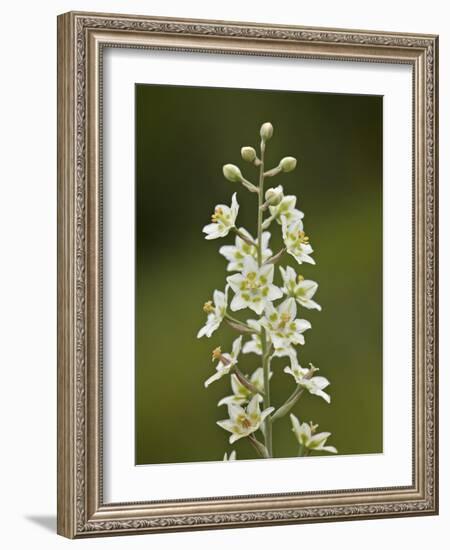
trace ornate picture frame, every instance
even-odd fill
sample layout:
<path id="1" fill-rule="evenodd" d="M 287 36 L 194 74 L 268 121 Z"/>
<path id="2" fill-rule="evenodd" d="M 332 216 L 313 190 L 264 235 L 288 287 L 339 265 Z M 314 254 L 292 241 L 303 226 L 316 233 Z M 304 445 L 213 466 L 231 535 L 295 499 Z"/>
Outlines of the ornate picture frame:
<path id="1" fill-rule="evenodd" d="M 58 533 L 69 538 L 214 528 L 223 528 L 438 514 L 438 309 L 437 243 L 438 233 L 438 37 L 431 35 L 345 30 L 246 23 L 71 12 L 58 16 Z M 150 488 L 147 502 L 104 502 L 103 466 L 103 263 L 102 187 L 103 183 L 102 120 L 103 53 L 105 48 L 122 48 L 224 54 L 402 64 L 412 67 L 413 88 L 412 123 L 412 194 L 404 200 L 412 200 L 413 311 L 412 374 L 413 415 L 412 420 L 412 484 L 402 486 L 254 495 L 163 500 L 153 500 Z"/>

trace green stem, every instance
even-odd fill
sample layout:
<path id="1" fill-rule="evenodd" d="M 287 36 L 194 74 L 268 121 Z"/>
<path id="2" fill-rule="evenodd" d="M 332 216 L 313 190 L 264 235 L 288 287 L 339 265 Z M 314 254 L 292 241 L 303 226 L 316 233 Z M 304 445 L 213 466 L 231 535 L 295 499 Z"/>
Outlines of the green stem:
<path id="1" fill-rule="evenodd" d="M 226 312 L 225 317 L 225 318 L 230 325 L 231 326 L 237 330 L 241 332 L 257 334 L 257 331 L 249 326 L 245 323 L 233 317 L 227 313 Z"/>
<path id="2" fill-rule="evenodd" d="M 263 212 L 262 207 L 263 203 L 264 191 L 264 163 L 265 143 L 263 140 L 261 143 L 261 151 L 259 179 L 258 200 L 258 230 L 257 234 L 258 248 L 258 265 L 261 266 L 262 262 L 262 234 Z"/>
<path id="3" fill-rule="evenodd" d="M 299 447 L 297 455 L 298 457 L 302 457 L 307 456 L 306 451 L 307 453 L 307 449 L 302 445 L 299 445 Z"/>
<path id="4" fill-rule="evenodd" d="M 267 352 L 267 346 L 265 330 L 263 327 L 261 331 L 262 357 L 263 376 L 264 384 L 264 409 L 270 407 L 270 367 L 269 356 Z M 268 450 L 268 451 L 271 458 L 273 453 L 272 442 L 272 421 L 269 414 L 265 420 L 265 427 L 264 432 L 265 440 L 265 444 Z"/>
<path id="5" fill-rule="evenodd" d="M 264 184 L 264 165 L 265 143 L 263 140 L 261 143 L 261 151 L 259 169 L 258 207 L 257 248 L 258 264 L 260 268 L 262 264 L 262 234 L 263 214 Z M 263 327 L 261 330 L 262 361 L 264 384 L 264 409 L 270 407 L 270 369 L 269 356 L 267 350 L 266 332 Z M 272 438 L 272 428 L 270 416 L 265 418 L 264 430 L 265 446 L 267 450 L 269 457 L 273 457 Z"/>
<path id="6" fill-rule="evenodd" d="M 259 441 L 256 438 L 253 434 L 251 434 L 248 439 L 259 455 L 263 458 L 270 458 L 270 456 L 268 450 L 265 445 L 264 445 Z"/>
<path id="7" fill-rule="evenodd" d="M 274 264 L 278 262 L 286 251 L 286 247 L 284 247 L 274 255 L 264 262 L 264 265 L 270 264 Z"/>

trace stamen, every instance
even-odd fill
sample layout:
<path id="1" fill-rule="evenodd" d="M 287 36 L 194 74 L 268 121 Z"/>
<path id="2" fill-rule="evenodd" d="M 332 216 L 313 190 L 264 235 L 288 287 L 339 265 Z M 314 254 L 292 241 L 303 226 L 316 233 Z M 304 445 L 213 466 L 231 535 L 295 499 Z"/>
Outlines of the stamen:
<path id="1" fill-rule="evenodd" d="M 223 216 L 223 209 L 219 207 L 216 207 L 214 213 L 211 217 L 211 219 L 213 223 L 217 223 Z"/>
<path id="2" fill-rule="evenodd" d="M 299 240 L 301 244 L 308 244 L 309 242 L 309 237 L 303 232 L 305 231 L 299 231 L 298 234 L 298 240 Z"/>
<path id="3" fill-rule="evenodd" d="M 312 434 L 315 433 L 318 427 L 318 424 L 314 424 L 311 420 L 309 424 L 310 424 L 311 432 Z"/>

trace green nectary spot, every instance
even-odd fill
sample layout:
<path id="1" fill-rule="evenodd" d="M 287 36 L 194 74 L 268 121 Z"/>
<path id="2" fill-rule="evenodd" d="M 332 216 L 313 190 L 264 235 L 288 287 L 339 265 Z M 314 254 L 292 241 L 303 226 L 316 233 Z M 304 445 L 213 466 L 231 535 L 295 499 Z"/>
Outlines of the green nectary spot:
<path id="1" fill-rule="evenodd" d="M 242 247 L 243 252 L 248 255 L 249 254 L 251 253 L 251 248 L 249 244 L 245 243 Z"/>
<path id="2" fill-rule="evenodd" d="M 274 313 L 270 315 L 269 318 L 270 321 L 275 322 L 277 319 L 277 313 Z"/>
<path id="3" fill-rule="evenodd" d="M 242 259 L 245 257 L 238 251 L 236 251 L 234 255 L 235 259 Z"/>
<path id="4" fill-rule="evenodd" d="M 296 326 L 295 323 L 290 323 L 289 328 L 290 326 L 290 329 L 294 331 L 296 330 Z"/>
<path id="5" fill-rule="evenodd" d="M 264 285 L 267 283 L 267 278 L 264 276 L 260 276 L 260 283 Z"/>
<path id="6" fill-rule="evenodd" d="M 260 296 L 257 296 L 253 297 L 252 301 L 253 303 L 257 303 L 261 301 L 261 297 Z"/>
<path id="7" fill-rule="evenodd" d="M 244 293 L 243 292 L 242 297 L 245 301 L 250 301 L 250 295 L 246 293 Z"/>
<path id="8" fill-rule="evenodd" d="M 247 275 L 247 279 L 252 280 L 254 280 L 255 279 L 257 274 L 254 272 L 249 272 Z"/>
<path id="9" fill-rule="evenodd" d="M 262 291 L 263 296 L 267 297 L 266 296 L 268 295 L 269 291 L 269 290 L 267 286 L 263 288 Z"/>

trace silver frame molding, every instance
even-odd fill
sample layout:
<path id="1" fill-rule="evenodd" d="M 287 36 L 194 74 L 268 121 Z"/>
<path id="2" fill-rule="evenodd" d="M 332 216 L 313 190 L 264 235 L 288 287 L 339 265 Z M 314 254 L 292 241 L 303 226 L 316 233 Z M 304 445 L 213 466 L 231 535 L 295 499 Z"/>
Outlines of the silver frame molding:
<path id="1" fill-rule="evenodd" d="M 229 22 L 70 12 L 58 17 L 58 525 L 58 533 L 70 538 L 93 536 L 220 528 L 438 514 L 438 398 L 437 375 L 438 360 L 437 191 L 438 36 Z M 102 492 L 102 108 L 102 52 L 104 47 L 126 47 L 212 53 L 256 55 L 409 64 L 413 69 L 413 180 L 412 184 L 413 216 L 413 396 L 413 482 L 411 486 L 269 495 L 257 495 L 186 500 L 152 501 L 133 503 L 104 503 Z"/>

